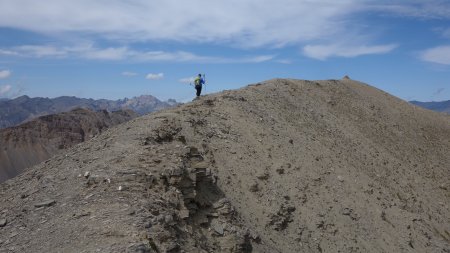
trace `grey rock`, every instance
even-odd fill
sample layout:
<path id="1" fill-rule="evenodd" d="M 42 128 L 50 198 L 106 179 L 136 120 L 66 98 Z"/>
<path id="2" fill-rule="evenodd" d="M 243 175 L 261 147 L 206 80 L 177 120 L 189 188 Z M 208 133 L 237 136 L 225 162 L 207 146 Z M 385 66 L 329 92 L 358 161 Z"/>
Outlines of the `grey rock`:
<path id="1" fill-rule="evenodd" d="M 144 253 L 151 253 L 152 251 L 147 245 L 143 244 L 140 244 L 136 245 L 132 245 L 128 248 L 129 250 L 129 252 Z"/>
<path id="2" fill-rule="evenodd" d="M 173 216 L 171 215 L 166 215 L 164 218 L 165 223 L 170 224 L 174 221 Z"/>
<path id="3" fill-rule="evenodd" d="M 190 214 L 188 209 L 182 209 L 181 211 L 180 209 L 179 216 L 181 219 L 185 219 L 189 218 L 189 216 Z"/>
<path id="4" fill-rule="evenodd" d="M 211 223 L 211 226 L 214 231 L 215 232 L 220 235 L 223 235 L 224 233 L 224 228 L 222 224 L 216 221 Z"/>
<path id="5" fill-rule="evenodd" d="M 174 167 L 176 168 L 172 168 L 170 172 L 170 175 L 173 176 L 179 176 L 183 175 L 183 169 L 179 167 Z"/>
<path id="6" fill-rule="evenodd" d="M 178 252 L 178 251 L 180 248 L 180 246 L 175 242 L 169 242 L 167 246 L 166 247 L 165 252 Z"/>
<path id="7" fill-rule="evenodd" d="M 266 172 L 262 174 L 257 176 L 258 179 L 263 180 L 268 180 L 270 176 L 268 172 Z"/>
<path id="8" fill-rule="evenodd" d="M 259 189 L 258 183 L 254 182 L 256 183 L 254 183 L 251 185 L 249 190 L 252 192 L 256 192 L 260 190 Z"/>
<path id="9" fill-rule="evenodd" d="M 57 202 L 54 200 L 47 200 L 42 202 L 36 203 L 33 205 L 37 208 L 42 207 L 48 207 L 53 205 Z"/>
<path id="10" fill-rule="evenodd" d="M 348 208 L 344 208 L 342 212 L 343 215 L 350 215 L 352 213 L 352 209 Z"/>
<path id="11" fill-rule="evenodd" d="M 6 217 L 5 219 L 0 219 L 0 227 L 2 227 L 6 226 L 7 222 L 7 221 Z"/>
<path id="12" fill-rule="evenodd" d="M 199 162 L 193 165 L 192 168 L 195 169 L 207 169 L 209 167 L 209 163 L 204 161 L 200 162 Z"/>
<path id="13" fill-rule="evenodd" d="M 222 207 L 227 204 L 229 204 L 230 201 L 226 198 L 223 198 L 219 200 L 213 204 L 213 208 L 217 209 Z"/>

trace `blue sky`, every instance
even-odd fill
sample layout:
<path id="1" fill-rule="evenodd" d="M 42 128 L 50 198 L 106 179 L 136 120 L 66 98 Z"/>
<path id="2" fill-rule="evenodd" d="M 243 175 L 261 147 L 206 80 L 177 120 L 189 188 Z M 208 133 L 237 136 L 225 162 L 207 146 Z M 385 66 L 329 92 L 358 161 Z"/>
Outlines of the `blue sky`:
<path id="1" fill-rule="evenodd" d="M 188 83 L 198 73 L 206 73 L 206 93 L 238 88 L 248 84 L 274 78 L 321 79 L 339 79 L 346 75 L 374 86 L 405 100 L 435 101 L 450 100 L 450 0 L 339 0 L 192 0 L 188 1 L 170 0 L 1 0 L 0 5 L 0 97 L 12 98 L 21 95 L 52 97 L 65 95 L 83 97 L 116 99 L 151 94 L 161 99 L 175 98 L 179 101 L 188 101 L 194 97 L 195 90 Z"/>

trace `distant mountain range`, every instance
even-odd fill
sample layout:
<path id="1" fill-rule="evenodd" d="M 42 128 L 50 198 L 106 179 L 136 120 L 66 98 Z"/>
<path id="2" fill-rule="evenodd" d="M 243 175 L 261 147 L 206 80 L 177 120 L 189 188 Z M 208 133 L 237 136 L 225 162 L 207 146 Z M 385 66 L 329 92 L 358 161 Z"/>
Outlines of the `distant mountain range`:
<path id="1" fill-rule="evenodd" d="M 125 110 L 110 112 L 104 110 L 95 112 L 91 110 L 82 108 L 78 108 L 71 111 L 39 117 L 18 126 L 6 128 L 0 130 L 0 183 L 19 174 L 27 168 L 37 164 L 49 158 L 63 150 L 90 139 L 110 127 L 130 120 L 138 116 L 133 110 Z"/>
<path id="2" fill-rule="evenodd" d="M 114 100 L 100 99 L 98 100 L 64 96 L 51 99 L 38 97 L 34 98 L 23 96 L 13 99 L 0 99 L 0 129 L 8 127 L 15 126 L 41 116 L 70 111 L 76 108 L 87 108 L 95 111 L 102 110 L 114 111 L 128 109 L 132 110 L 141 115 L 169 107 L 174 106 L 178 104 L 175 100 L 171 99 L 167 101 L 161 101 L 155 97 L 150 95 L 144 95 L 128 99 Z"/>
<path id="3" fill-rule="evenodd" d="M 435 111 L 440 112 L 450 113 L 450 100 L 446 101 L 438 102 L 426 102 L 414 101 L 410 101 L 410 103 L 427 109 Z"/>

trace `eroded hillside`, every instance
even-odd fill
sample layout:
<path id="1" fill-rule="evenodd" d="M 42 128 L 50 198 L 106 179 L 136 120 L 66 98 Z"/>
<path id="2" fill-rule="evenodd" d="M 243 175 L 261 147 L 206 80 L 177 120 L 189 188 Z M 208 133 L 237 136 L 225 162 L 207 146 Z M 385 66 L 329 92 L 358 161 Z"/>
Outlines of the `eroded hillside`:
<path id="1" fill-rule="evenodd" d="M 35 165 L 70 147 L 85 141 L 102 132 L 109 127 L 119 124 L 137 117 L 136 113 L 130 110 L 110 112 L 104 110 L 96 112 L 88 109 L 79 108 L 68 112 L 43 116 L 18 126 L 4 129 L 0 129 L 0 183 L 21 173 L 27 168 Z"/>
<path id="2" fill-rule="evenodd" d="M 367 85 L 350 80 L 309 81 L 276 79 L 237 90 L 204 96 L 191 103 L 136 119 L 112 128 L 88 141 L 0 185 L 0 252 L 327 252 L 446 252 L 450 248 L 449 211 L 450 118 L 418 108 Z"/>

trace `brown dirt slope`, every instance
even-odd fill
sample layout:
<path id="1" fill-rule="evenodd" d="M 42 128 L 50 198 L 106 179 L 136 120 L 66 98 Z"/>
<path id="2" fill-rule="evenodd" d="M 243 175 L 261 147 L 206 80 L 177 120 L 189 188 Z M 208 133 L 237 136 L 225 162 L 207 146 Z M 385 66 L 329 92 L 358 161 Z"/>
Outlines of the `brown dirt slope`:
<path id="1" fill-rule="evenodd" d="M 192 103 L 139 118 L 109 129 L 102 134 L 0 185 L 0 252 L 447 252 L 450 247 L 449 210 L 450 118 L 411 105 L 365 84 L 350 80 L 309 81 L 276 79 L 237 90 L 204 96 Z"/>
<path id="2" fill-rule="evenodd" d="M 79 108 L 68 112 L 44 116 L 18 126 L 0 130 L 0 183 L 19 174 L 27 168 L 46 160 L 62 150 L 66 149 L 91 138 L 105 130 L 108 127 L 122 123 L 136 117 L 138 115 L 131 110 L 111 112 L 101 111 L 95 112 L 91 110 Z"/>

